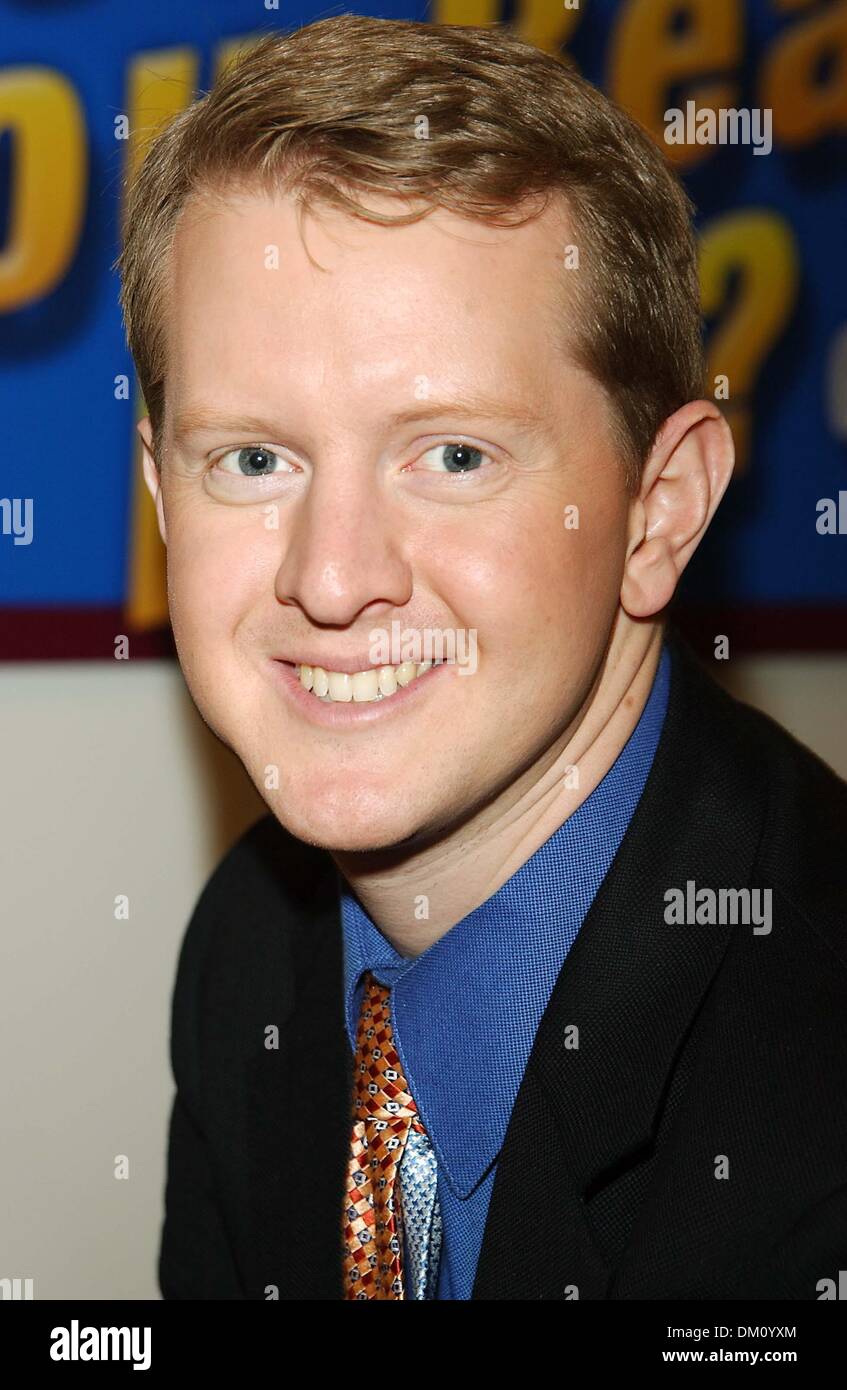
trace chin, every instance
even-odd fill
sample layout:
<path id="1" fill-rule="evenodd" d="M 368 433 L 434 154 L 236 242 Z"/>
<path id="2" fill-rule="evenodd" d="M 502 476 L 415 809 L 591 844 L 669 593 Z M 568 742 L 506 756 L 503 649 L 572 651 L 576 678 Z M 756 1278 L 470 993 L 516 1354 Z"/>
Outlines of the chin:
<path id="1" fill-rule="evenodd" d="M 342 806 L 334 805 L 329 797 L 320 808 L 298 805 L 294 796 L 288 796 L 282 788 L 271 797 L 265 790 L 263 796 L 274 816 L 291 835 L 310 845 L 330 852 L 349 853 L 389 850 L 416 838 L 421 828 L 420 818 L 413 815 L 407 801 L 393 809 L 382 799 L 379 806 L 348 804 Z"/>

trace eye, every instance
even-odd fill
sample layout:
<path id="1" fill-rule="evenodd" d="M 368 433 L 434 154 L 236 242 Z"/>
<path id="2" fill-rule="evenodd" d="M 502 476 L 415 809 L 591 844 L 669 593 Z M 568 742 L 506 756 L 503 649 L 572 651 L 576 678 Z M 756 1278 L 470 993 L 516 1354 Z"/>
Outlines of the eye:
<path id="1" fill-rule="evenodd" d="M 290 466 L 273 451 L 265 446 L 254 445 L 231 450 L 217 460 L 216 467 L 227 473 L 240 474 L 247 477 L 262 477 L 285 471 L 293 471 Z"/>
<path id="2" fill-rule="evenodd" d="M 481 471 L 483 461 L 491 457 L 475 446 L 461 442 L 440 443 L 422 455 L 422 460 L 435 459 L 432 464 L 423 463 L 424 467 L 437 472 L 442 471 L 441 463 L 446 474 L 463 475 Z"/>

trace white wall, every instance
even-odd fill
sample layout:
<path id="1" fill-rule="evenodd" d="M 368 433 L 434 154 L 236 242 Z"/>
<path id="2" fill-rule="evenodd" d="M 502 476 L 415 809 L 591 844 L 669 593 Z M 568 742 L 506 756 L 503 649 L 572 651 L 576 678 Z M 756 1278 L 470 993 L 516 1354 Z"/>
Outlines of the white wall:
<path id="1" fill-rule="evenodd" d="M 5 823 L 2 829 L 3 930 L 0 934 L 0 1242 L 0 1277 L 33 1277 L 35 1298 L 156 1298 L 155 1261 L 159 1233 L 168 1111 L 172 1089 L 168 1058 L 168 1010 L 180 937 L 198 892 L 211 867 L 237 833 L 265 809 L 235 759 L 214 739 L 193 708 L 175 663 L 139 663 L 129 666 L 92 664 L 7 666 L 0 673 L 0 719 Z M 114 920 L 117 894 L 129 895 L 129 921 Z M 129 1158 L 129 1181 L 114 1178 L 116 1154 Z"/>
<path id="2" fill-rule="evenodd" d="M 0 752 L 4 791 L 0 866 L 4 912 L 0 944 L 0 1269 L 0 1278 L 33 1278 L 35 1298 L 156 1298 L 155 1266 L 162 1209 L 167 1121 L 173 1087 L 168 1064 L 168 1014 L 177 953 L 188 915 L 208 873 L 235 837 L 265 809 L 235 758 L 216 741 L 193 708 L 175 663 L 6 666 L 0 669 Z M 847 657 L 760 658 L 734 661 L 722 675 L 733 691 L 763 706 L 847 777 L 847 735 L 844 718 Z M 114 903 L 117 894 L 129 895 L 129 921 L 115 920 Z M 129 1159 L 129 1181 L 114 1178 L 117 1154 Z"/>
<path id="3" fill-rule="evenodd" d="M 712 664 L 712 671 L 734 695 L 764 710 L 821 757 L 847 780 L 847 656 L 832 655 L 759 656 Z"/>

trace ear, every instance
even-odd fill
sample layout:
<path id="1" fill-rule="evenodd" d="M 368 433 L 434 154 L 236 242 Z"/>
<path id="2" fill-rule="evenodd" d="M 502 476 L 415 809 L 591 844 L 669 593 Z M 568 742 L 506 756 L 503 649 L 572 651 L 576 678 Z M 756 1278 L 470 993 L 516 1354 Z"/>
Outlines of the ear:
<path id="1" fill-rule="evenodd" d="M 621 591 L 621 605 L 632 618 L 653 617 L 669 603 L 683 571 L 709 525 L 732 475 L 735 457 L 732 434 L 726 419 L 714 403 L 705 399 L 688 403 L 666 420 L 657 435 L 645 466 L 638 497 L 631 503 L 627 552 Z"/>
<path id="2" fill-rule="evenodd" d="M 167 545 L 166 528 L 164 514 L 161 477 L 153 452 L 152 428 L 148 416 L 138 422 L 136 427 L 142 442 L 143 476 L 156 508 L 159 530 L 163 542 Z"/>

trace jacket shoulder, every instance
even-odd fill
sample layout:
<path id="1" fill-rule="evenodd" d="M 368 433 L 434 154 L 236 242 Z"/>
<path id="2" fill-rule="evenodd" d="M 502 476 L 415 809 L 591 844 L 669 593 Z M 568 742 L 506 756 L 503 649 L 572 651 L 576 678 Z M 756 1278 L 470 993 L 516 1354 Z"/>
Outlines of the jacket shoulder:
<path id="1" fill-rule="evenodd" d="M 275 902 L 294 911 L 308 901 L 308 892 L 329 869 L 331 861 L 326 853 L 297 839 L 284 829 L 272 814 L 267 813 L 247 829 L 223 856 L 209 877 L 197 902 L 194 917 L 201 920 L 225 914 L 237 903 L 242 910 L 262 910 Z"/>
<path id="2" fill-rule="evenodd" d="M 179 952 L 171 1005 L 171 1060 L 175 1079 L 191 1104 L 194 1087 L 211 1056 L 232 1057 L 243 1055 L 239 1042 L 254 1041 L 255 1018 L 280 1019 L 291 1011 L 301 958 L 316 941 L 334 890 L 334 866 L 328 854 L 295 838 L 269 813 L 245 831 L 218 863 L 202 889 L 184 933 Z"/>
<path id="3" fill-rule="evenodd" d="M 847 969 L 847 923 L 843 906 L 847 898 L 847 783 L 815 753 L 770 716 L 729 694 L 701 667 L 700 678 L 714 687 L 716 693 L 703 702 L 719 712 L 739 776 L 753 785 L 764 811 L 755 868 L 758 886 L 775 888 L 807 924 L 816 931 Z"/>

